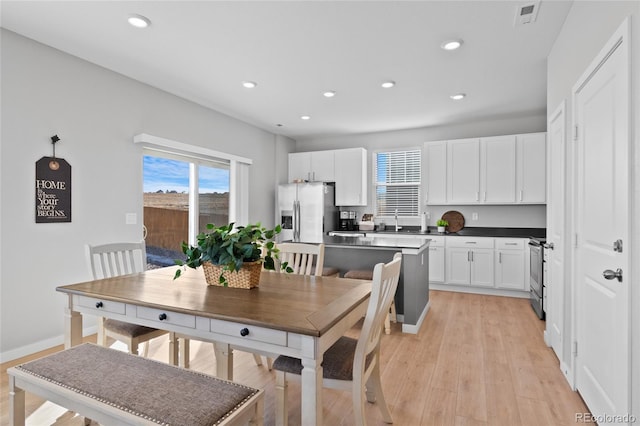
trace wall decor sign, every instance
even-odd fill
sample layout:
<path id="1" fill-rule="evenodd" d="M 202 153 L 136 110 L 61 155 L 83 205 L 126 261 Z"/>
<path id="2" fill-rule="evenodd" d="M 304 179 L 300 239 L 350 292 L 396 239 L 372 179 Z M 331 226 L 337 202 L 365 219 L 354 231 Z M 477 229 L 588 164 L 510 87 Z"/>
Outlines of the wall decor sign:
<path id="1" fill-rule="evenodd" d="M 61 158 L 56 158 L 54 149 L 54 157 L 43 157 L 36 162 L 35 197 L 35 209 L 36 223 L 46 223 L 71 222 L 71 167 L 68 162 Z M 56 140 L 52 139 L 54 144 L 59 140 L 56 135 Z"/>

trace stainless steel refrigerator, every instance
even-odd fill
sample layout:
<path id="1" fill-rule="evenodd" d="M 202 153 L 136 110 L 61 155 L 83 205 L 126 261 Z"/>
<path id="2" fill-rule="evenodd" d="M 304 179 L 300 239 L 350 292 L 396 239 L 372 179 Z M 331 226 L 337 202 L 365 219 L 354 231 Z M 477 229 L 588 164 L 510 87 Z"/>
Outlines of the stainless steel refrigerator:
<path id="1" fill-rule="evenodd" d="M 278 241 L 290 241 L 314 243 L 322 243 L 324 235 L 328 232 L 336 229 L 338 209 L 335 205 L 334 185 L 319 182 L 301 183 L 279 185 L 278 190 L 279 215 L 281 219 L 282 231 Z"/>

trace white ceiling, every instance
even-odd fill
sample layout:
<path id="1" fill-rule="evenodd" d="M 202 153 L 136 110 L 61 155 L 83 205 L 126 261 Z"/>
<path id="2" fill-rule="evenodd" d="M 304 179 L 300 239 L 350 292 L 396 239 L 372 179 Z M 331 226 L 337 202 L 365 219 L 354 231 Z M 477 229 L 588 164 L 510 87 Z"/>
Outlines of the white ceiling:
<path id="1" fill-rule="evenodd" d="M 546 58 L 571 6 L 571 1 L 541 1 L 536 23 L 515 27 L 516 10 L 528 1 L 192 1 L 5 1 L 0 2 L 2 27 L 265 129 L 301 140 L 320 135 L 334 135 L 393 130 L 452 124 L 465 121 L 544 113 L 546 106 Z M 153 24 L 143 31 L 129 26 L 125 19 L 132 13 L 147 16 Z M 454 37 L 464 39 L 463 48 L 449 53 L 440 49 L 441 42 Z M 461 91 L 467 94 L 466 100 L 454 102 L 448 96 Z M 398 82 L 393 89 L 381 89 L 380 84 L 387 79 Z M 259 83 L 256 89 L 246 89 L 240 84 L 245 79 Z M 332 89 L 338 94 L 329 100 L 321 94 Z M 299 118 L 305 113 L 313 117 L 305 122 Z"/>

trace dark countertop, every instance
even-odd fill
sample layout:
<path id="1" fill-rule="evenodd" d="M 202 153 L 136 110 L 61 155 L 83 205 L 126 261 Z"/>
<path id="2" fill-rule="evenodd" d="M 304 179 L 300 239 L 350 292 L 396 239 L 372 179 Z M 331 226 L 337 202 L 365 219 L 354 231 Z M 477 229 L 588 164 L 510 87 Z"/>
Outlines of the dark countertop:
<path id="1" fill-rule="evenodd" d="M 402 235 L 419 235 L 427 238 L 431 235 L 438 236 L 465 236 L 488 237 L 528 238 L 531 237 L 537 237 L 542 238 L 546 237 L 546 228 L 509 228 L 487 227 L 466 227 L 455 233 L 444 232 L 444 234 L 437 232 L 437 227 L 429 227 L 427 232 L 421 232 L 420 227 L 406 226 L 402 226 L 404 227 L 396 233 Z M 385 235 L 396 234 L 395 230 L 392 229 L 383 231 L 359 231 L 374 235 L 379 233 Z"/>
<path id="2" fill-rule="evenodd" d="M 346 247 L 373 248 L 384 248 L 399 249 L 397 248 L 419 249 L 428 246 L 430 240 L 425 234 L 425 238 L 391 238 L 388 235 L 382 238 L 370 237 L 352 237 L 330 236 L 326 236 L 322 239 L 325 246 L 342 246 Z"/>

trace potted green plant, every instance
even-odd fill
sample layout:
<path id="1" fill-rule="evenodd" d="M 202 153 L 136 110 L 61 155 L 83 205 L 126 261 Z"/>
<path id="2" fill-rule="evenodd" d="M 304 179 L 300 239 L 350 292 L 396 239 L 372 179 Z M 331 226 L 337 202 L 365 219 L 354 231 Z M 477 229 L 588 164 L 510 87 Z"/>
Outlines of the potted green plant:
<path id="1" fill-rule="evenodd" d="M 267 229 L 259 223 L 235 227 L 234 223 L 217 227 L 213 224 L 206 224 L 207 231 L 201 233 L 196 237 L 197 241 L 196 245 L 192 246 L 183 241 L 182 250 L 186 257 L 186 260 L 175 260 L 176 264 L 182 267 L 175 271 L 174 279 L 180 277 L 185 267 L 196 268 L 203 266 L 207 283 L 211 285 L 217 285 L 246 288 L 251 288 L 258 285 L 260 272 L 264 264 L 265 269 L 274 270 L 278 252 L 273 239 L 275 235 L 281 232 L 281 225 L 277 226 L 273 229 Z M 286 270 L 291 269 L 283 264 L 282 268 Z"/>
<path id="2" fill-rule="evenodd" d="M 443 219 L 439 219 L 436 224 L 437 224 L 437 226 L 438 232 L 443 233 L 444 233 L 446 228 L 449 224 L 448 221 L 447 221 Z"/>

